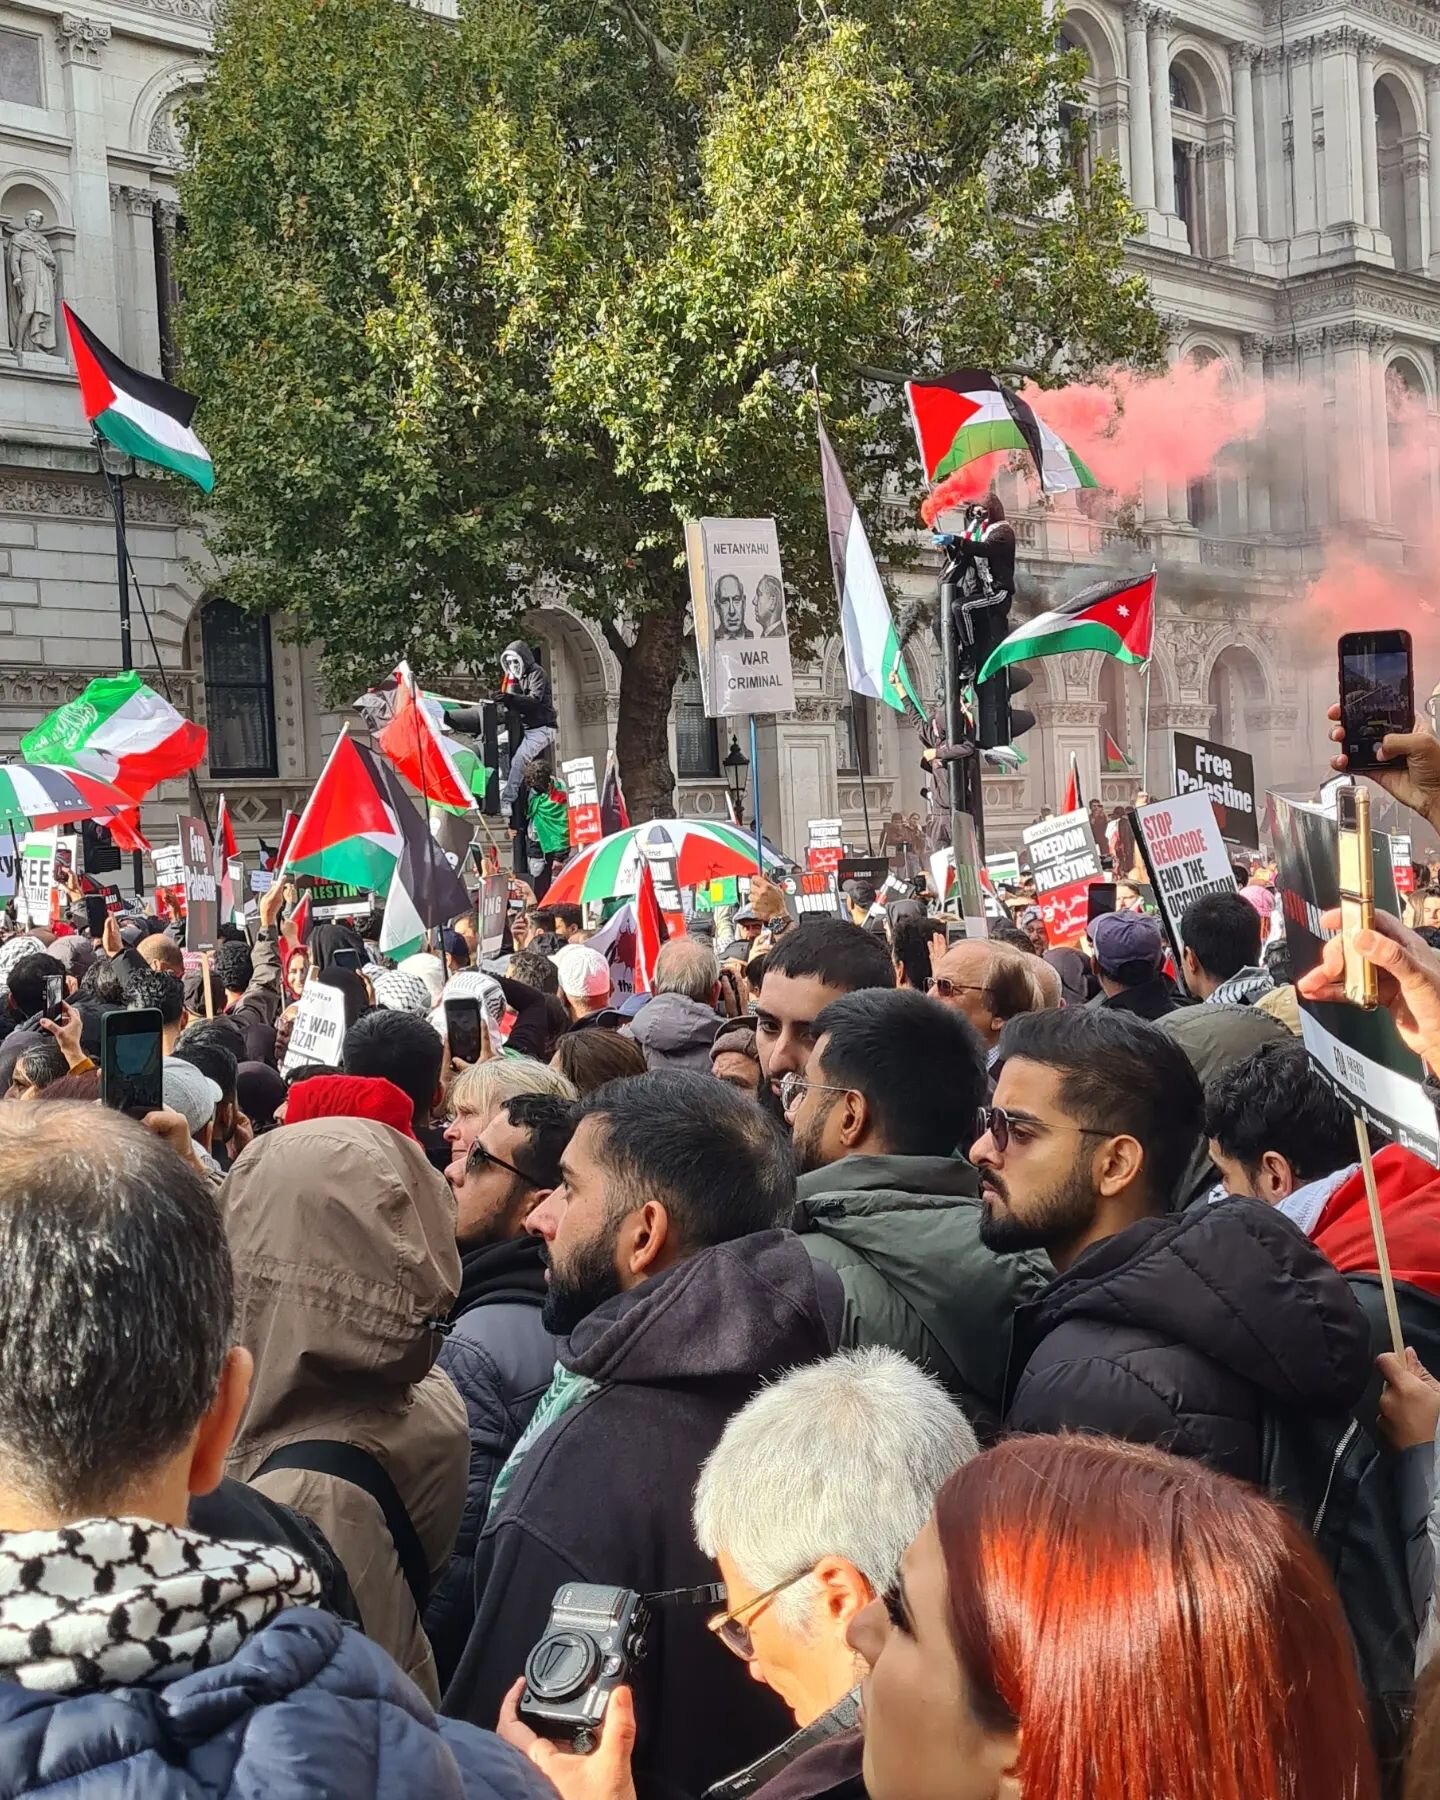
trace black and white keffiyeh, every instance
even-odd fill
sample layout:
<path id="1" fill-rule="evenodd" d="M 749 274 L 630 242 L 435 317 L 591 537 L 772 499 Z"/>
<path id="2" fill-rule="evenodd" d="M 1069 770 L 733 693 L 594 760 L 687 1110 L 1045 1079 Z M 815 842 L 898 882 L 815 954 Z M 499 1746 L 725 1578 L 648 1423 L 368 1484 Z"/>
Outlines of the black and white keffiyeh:
<path id="1" fill-rule="evenodd" d="M 243 1641 L 286 1607 L 314 1600 L 320 1583 L 308 1565 L 285 1548 L 223 1541 L 142 1519 L 105 1518 L 47 1530 L 0 1533 L 0 1677 L 37 1691 L 67 1692 L 163 1681 L 229 1660 Z"/>

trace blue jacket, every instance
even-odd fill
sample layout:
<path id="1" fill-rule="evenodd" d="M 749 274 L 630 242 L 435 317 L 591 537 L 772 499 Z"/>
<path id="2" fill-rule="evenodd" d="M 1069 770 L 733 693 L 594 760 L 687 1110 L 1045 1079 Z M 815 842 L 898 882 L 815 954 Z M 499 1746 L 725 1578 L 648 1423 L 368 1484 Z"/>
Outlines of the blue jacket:
<path id="1" fill-rule="evenodd" d="M 68 1693 L 41 1693 L 0 1681 L 0 1800 L 43 1792 L 48 1800 L 199 1800 L 212 1795 L 238 1800 L 312 1800 L 323 1794 L 366 1800 L 556 1800 L 550 1784 L 525 1758 L 488 1732 L 436 1718 L 424 1698 L 387 1655 L 361 1634 L 320 1610 L 292 1607 L 246 1641 L 229 1661 L 161 1685 Z"/>

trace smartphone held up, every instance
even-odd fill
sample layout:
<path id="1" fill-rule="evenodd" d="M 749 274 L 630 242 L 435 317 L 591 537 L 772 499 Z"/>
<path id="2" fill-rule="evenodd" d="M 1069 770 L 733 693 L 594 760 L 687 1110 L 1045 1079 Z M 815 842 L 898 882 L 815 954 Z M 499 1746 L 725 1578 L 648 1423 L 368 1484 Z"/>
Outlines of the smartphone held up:
<path id="1" fill-rule="evenodd" d="M 1338 643 L 1341 740 L 1348 770 L 1363 772 L 1386 767 L 1378 752 L 1386 735 L 1411 731 L 1415 717 L 1412 637 L 1405 629 L 1343 633 Z"/>

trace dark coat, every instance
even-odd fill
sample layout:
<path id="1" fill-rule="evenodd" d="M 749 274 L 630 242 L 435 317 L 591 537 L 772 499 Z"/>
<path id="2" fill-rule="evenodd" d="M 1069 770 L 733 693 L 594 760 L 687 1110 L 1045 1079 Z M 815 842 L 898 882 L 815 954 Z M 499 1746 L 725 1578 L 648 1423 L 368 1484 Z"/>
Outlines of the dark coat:
<path id="1" fill-rule="evenodd" d="M 522 673 L 514 687 L 497 695 L 497 699 L 520 725 L 517 733 L 514 723 L 510 726 L 512 754 L 517 747 L 524 731 L 533 728 L 557 727 L 557 717 L 553 703 L 550 679 L 529 645 L 517 639 L 506 646 L 507 651 L 518 653 L 522 664 Z"/>
<path id="2" fill-rule="evenodd" d="M 716 1570 L 695 1544 L 690 1507 L 698 1472 L 731 1417 L 766 1379 L 832 1352 L 840 1339 L 843 1303 L 839 1282 L 830 1270 L 816 1266 L 793 1234 L 770 1230 L 707 1249 L 596 1309 L 561 1348 L 560 1364 L 595 1386 L 530 1444 L 482 1534 L 477 1560 L 478 1608 L 470 1639 L 443 1703 L 447 1714 L 491 1722 L 547 1623 L 556 1589 L 568 1582 L 598 1583 L 653 1593 L 714 1582 Z M 633 1671 L 638 1728 L 634 1767 L 639 1795 L 698 1795 L 714 1780 L 787 1736 L 787 1715 L 779 1700 L 708 1632 L 704 1607 L 676 1605 L 654 1613 L 648 1654 Z"/>
<path id="3" fill-rule="evenodd" d="M 1092 1246 L 1036 1300 L 1017 1312 L 1007 1429 L 1014 1432 L 1092 1431 L 1153 1445 L 1252 1482 L 1261 1480 L 1266 1413 L 1281 1407 L 1297 1414 L 1334 1412 L 1354 1406 L 1369 1380 L 1371 1353 L 1367 1323 L 1344 1278 L 1290 1221 L 1260 1201 L 1232 1199 L 1177 1215 L 1143 1220 Z"/>
<path id="4" fill-rule="evenodd" d="M 38 1692 L 0 1682 L 0 1800 L 41 1793 L 73 1800 L 177 1800 L 262 1795 L 268 1800 L 306 1800 L 322 1793 L 350 1800 L 555 1800 L 549 1784 L 522 1756 L 488 1733 L 438 1719 L 386 1654 L 359 1633 L 318 1609 L 293 1607 L 256 1633 L 227 1661 L 163 1684 L 73 1693 Z"/>
<path id="5" fill-rule="evenodd" d="M 476 1545 L 487 1515 L 496 1475 L 517 1442 L 550 1381 L 558 1345 L 540 1321 L 545 1292 L 542 1240 L 528 1236 L 462 1253 L 461 1289 L 451 1314 L 452 1328 L 437 1359 L 465 1401 L 471 1447 L 466 1503 L 449 1564 L 434 1587 L 424 1617 L 443 1692 L 463 1652 L 475 1612 L 474 1569 Z"/>
<path id="6" fill-rule="evenodd" d="M 1126 1013 L 1150 1021 L 1159 1020 L 1180 1009 L 1180 1004 L 1171 985 L 1161 974 L 1112 996 L 1104 995 L 1092 1003 L 1101 1009 Z"/>

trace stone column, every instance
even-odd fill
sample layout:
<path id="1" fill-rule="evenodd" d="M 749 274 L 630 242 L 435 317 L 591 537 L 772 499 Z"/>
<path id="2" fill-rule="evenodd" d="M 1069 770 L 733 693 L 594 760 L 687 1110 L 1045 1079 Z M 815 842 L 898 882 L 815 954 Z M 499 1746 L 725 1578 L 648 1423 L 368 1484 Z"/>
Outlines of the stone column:
<path id="1" fill-rule="evenodd" d="M 1260 207 L 1259 230 L 1265 240 L 1285 240 L 1291 232 L 1290 196 L 1292 147 L 1286 133 L 1287 87 L 1284 77 L 1285 51 L 1274 47 L 1259 54 L 1258 65 L 1257 171 Z M 1256 77 L 1252 76 L 1252 86 L 1257 85 Z"/>
<path id="2" fill-rule="evenodd" d="M 1147 44 L 1148 7 L 1139 0 L 1134 0 L 1125 9 L 1126 63 L 1128 83 L 1130 182 L 1131 198 L 1138 209 L 1151 209 L 1155 204 L 1152 123 Z"/>
<path id="3" fill-rule="evenodd" d="M 1167 508 L 1169 519 L 1183 526 L 1189 523 L 1189 491 L 1187 482 L 1173 482 L 1168 483 L 1168 499 Z M 1167 347 L 1167 360 L 1172 369 L 1182 361 L 1178 344 L 1173 339 Z M 1193 178 L 1194 166 L 1192 161 L 1192 199 L 1194 194 Z"/>
<path id="4" fill-rule="evenodd" d="M 1384 332 L 1372 327 L 1367 329 L 1369 394 L 1371 418 L 1369 433 L 1372 450 L 1374 501 L 1374 517 L 1379 524 L 1389 525 L 1392 515 L 1392 500 L 1389 464 L 1389 430 L 1383 357 Z"/>
<path id="5" fill-rule="evenodd" d="M 1235 246 L 1237 251 L 1258 237 L 1258 167 L 1256 149 L 1254 103 L 1252 84 L 1252 65 L 1257 52 L 1254 45 L 1237 42 L 1230 50 L 1233 87 L 1235 127 Z"/>
<path id="6" fill-rule="evenodd" d="M 1375 82 L 1375 57 L 1379 40 L 1363 35 L 1360 41 L 1358 64 L 1361 154 L 1364 210 L 1364 223 L 1377 230 L 1381 225 L 1378 171 L 1378 153 L 1374 96 Z"/>
<path id="7" fill-rule="evenodd" d="M 1169 84 L 1169 72 L 1173 17 L 1158 7 L 1150 14 L 1149 60 L 1156 208 L 1165 215 L 1175 215 L 1175 200 L 1172 155 L 1173 133 Z"/>
<path id="8" fill-rule="evenodd" d="M 1430 274 L 1440 273 L 1440 66 L 1427 69 L 1425 80 L 1427 107 L 1427 121 L 1430 143 L 1436 152 L 1431 161 L 1428 182 L 1428 206 L 1430 225 Z"/>
<path id="9" fill-rule="evenodd" d="M 1320 36 L 1324 126 L 1324 172 L 1322 226 L 1333 227 L 1360 223 L 1364 212 L 1359 92 L 1358 33 L 1348 28 L 1336 28 Z"/>
<path id="10" fill-rule="evenodd" d="M 113 344 L 118 338 L 107 143 L 101 63 L 102 53 L 111 36 L 110 23 L 65 11 L 55 25 L 64 81 L 65 104 L 71 131 L 71 201 L 76 244 L 67 297 L 101 338 Z"/>
<path id="11" fill-rule="evenodd" d="M 121 353 L 140 371 L 160 373 L 160 348 L 154 243 L 154 195 L 143 189 L 121 186 L 112 188 L 113 218 L 118 256 Z"/>
<path id="12" fill-rule="evenodd" d="M 1247 463 L 1241 486 L 1243 501 L 1249 530 L 1259 534 L 1268 533 L 1272 528 L 1270 494 L 1268 482 L 1257 466 L 1253 456 L 1247 456 Z M 1244 386 L 1247 393 L 1265 396 L 1264 366 L 1265 341 L 1257 336 L 1245 336 L 1240 339 Z M 1263 426 L 1252 434 L 1253 442 L 1264 443 L 1266 435 Z"/>

